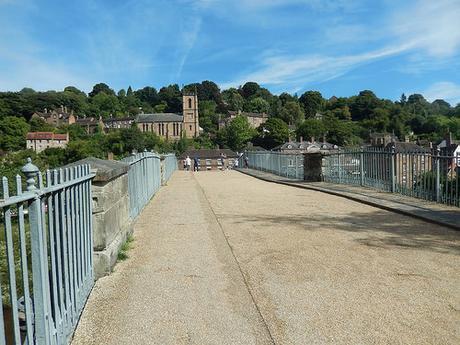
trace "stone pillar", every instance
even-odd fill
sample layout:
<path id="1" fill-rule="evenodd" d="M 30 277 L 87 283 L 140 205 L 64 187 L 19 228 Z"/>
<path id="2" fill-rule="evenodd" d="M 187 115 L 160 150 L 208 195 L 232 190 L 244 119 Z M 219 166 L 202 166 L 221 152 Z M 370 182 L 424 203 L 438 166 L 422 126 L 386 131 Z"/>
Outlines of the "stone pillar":
<path id="1" fill-rule="evenodd" d="M 164 155 L 161 155 L 160 158 L 160 166 L 161 182 L 161 186 L 162 186 L 166 185 L 165 174 L 165 168 L 166 170 L 165 163 L 165 159 Z"/>
<path id="2" fill-rule="evenodd" d="M 322 164 L 323 154 L 318 152 L 319 153 L 304 153 L 304 180 L 310 182 L 318 182 L 322 181 Z"/>
<path id="3" fill-rule="evenodd" d="M 91 170 L 96 173 L 92 183 L 93 215 L 93 265 L 95 280 L 109 274 L 116 263 L 118 254 L 121 247 L 133 230 L 129 212 L 128 176 L 129 164 L 117 161 L 104 160 L 91 157 L 74 163 L 71 165 L 90 164 Z"/>

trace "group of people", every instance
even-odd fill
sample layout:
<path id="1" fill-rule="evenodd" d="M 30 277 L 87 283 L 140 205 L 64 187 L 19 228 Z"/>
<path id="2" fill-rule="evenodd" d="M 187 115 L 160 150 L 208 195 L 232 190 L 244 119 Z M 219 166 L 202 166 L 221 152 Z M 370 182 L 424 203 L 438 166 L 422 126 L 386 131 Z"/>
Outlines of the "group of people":
<path id="1" fill-rule="evenodd" d="M 239 166 L 239 160 L 243 157 L 243 161 L 246 168 L 248 168 L 248 157 L 242 153 L 236 153 L 238 154 L 238 158 L 234 160 L 233 167 L 234 168 L 238 168 Z M 191 171 L 192 164 L 192 160 L 189 155 L 187 156 L 184 161 L 184 170 Z M 224 153 L 221 153 L 219 159 L 222 167 L 222 171 L 228 169 L 228 166 L 226 164 L 226 158 L 227 158 Z M 193 159 L 193 171 L 198 171 L 199 169 L 199 160 L 196 156 Z"/>

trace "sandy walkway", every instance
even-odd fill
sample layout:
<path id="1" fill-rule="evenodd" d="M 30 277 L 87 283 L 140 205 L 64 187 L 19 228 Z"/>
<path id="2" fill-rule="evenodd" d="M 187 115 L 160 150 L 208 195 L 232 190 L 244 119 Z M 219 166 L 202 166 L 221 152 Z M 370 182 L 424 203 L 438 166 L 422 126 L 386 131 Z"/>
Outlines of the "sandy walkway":
<path id="1" fill-rule="evenodd" d="M 117 266 L 114 274 L 97 282 L 81 321 L 73 344 L 300 344 L 460 344 L 460 233 L 329 195 L 265 182 L 234 172 L 205 172 L 197 174 L 178 172 L 145 209 L 136 225 L 134 247 L 130 253 L 131 258 Z"/>

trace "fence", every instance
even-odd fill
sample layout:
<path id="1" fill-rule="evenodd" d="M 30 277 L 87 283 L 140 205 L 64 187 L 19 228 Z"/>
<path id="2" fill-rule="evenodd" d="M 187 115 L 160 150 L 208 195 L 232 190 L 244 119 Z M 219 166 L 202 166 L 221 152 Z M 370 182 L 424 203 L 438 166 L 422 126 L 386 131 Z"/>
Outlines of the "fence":
<path id="1" fill-rule="evenodd" d="M 27 179 L 24 192 L 22 178 L 18 175 L 12 187 L 6 178 L 2 179 L 3 199 L 0 199 L 0 219 L 3 224 L 1 242 L 1 278 L 2 304 L 0 308 L 0 344 L 54 345 L 67 344 L 76 325 L 83 307 L 93 284 L 92 206 L 91 189 L 91 180 L 94 176 L 87 164 L 70 168 L 48 171 L 43 177 L 35 165 L 29 160 L 22 170 Z M 10 190 L 16 189 L 15 195 L 10 196 Z"/>
<path id="2" fill-rule="evenodd" d="M 130 210 L 130 216 L 132 219 L 136 218 L 155 193 L 160 189 L 161 183 L 161 167 L 160 156 L 157 154 L 149 152 L 143 152 L 141 153 L 137 153 L 123 159 L 122 161 L 129 164 L 130 166 L 128 173 L 128 187 Z"/>
<path id="3" fill-rule="evenodd" d="M 460 156 L 441 154 L 437 151 L 433 153 L 428 151 L 410 152 L 398 151 L 394 149 L 389 150 L 379 149 L 370 149 L 350 150 L 329 155 L 323 159 L 323 179 L 327 182 L 366 186 L 385 191 L 398 193 L 409 196 L 456 206 L 460 206 L 460 199 L 459 190 L 460 178 L 458 174 L 460 165 Z"/>
<path id="4" fill-rule="evenodd" d="M 168 181 L 174 171 L 177 170 L 178 166 L 177 159 L 175 155 L 176 154 L 167 154 L 163 156 L 164 158 L 164 182 Z"/>
<path id="5" fill-rule="evenodd" d="M 298 179 L 303 180 L 304 176 L 304 158 L 302 154 L 289 154 L 274 152 L 252 152 L 250 151 L 245 153 L 248 159 L 248 164 L 250 168 L 268 172 L 291 179 Z M 244 166 L 244 162 L 240 162 L 240 166 Z"/>

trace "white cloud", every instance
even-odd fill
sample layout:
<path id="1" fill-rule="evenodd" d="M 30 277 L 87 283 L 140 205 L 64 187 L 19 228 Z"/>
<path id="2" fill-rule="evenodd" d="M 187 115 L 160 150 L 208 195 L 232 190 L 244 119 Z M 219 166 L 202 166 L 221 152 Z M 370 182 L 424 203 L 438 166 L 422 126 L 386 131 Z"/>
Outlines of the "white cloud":
<path id="1" fill-rule="evenodd" d="M 412 6 L 408 8 L 402 8 L 395 17 L 390 27 L 392 31 L 401 41 L 410 42 L 430 55 L 436 57 L 442 57 L 451 56 L 457 52 L 460 47 L 460 0 L 420 0 Z"/>
<path id="2" fill-rule="evenodd" d="M 431 102 L 437 99 L 442 99 L 446 101 L 455 106 L 455 105 L 460 103 L 460 85 L 451 82 L 445 81 L 441 81 L 443 82 L 438 82 L 434 84 L 427 89 L 422 93 L 425 97 L 427 99 Z"/>
<path id="3" fill-rule="evenodd" d="M 262 84 L 269 85 L 282 85 L 291 88 L 299 88 L 301 84 L 326 81 L 336 78 L 344 74 L 360 65 L 368 63 L 372 61 L 391 56 L 402 52 L 410 48 L 410 45 L 403 45 L 392 47 L 360 54 L 333 57 L 329 56 L 316 55 L 294 56 L 275 56 L 267 57 L 262 60 L 262 65 L 257 71 L 250 73 L 244 77 L 230 82 L 221 84 L 222 88 L 241 85 L 248 81 L 256 81 Z"/>
<path id="4" fill-rule="evenodd" d="M 460 15 L 460 0 L 438 0 L 434 2 L 430 0 L 421 0 L 413 3 L 407 8 L 396 8 L 400 14 L 391 17 L 384 26 L 380 28 L 381 34 L 377 35 L 375 43 L 383 40 L 392 43 L 383 45 L 383 48 L 357 54 L 339 55 L 335 56 L 303 54 L 305 55 L 273 54 L 267 57 L 265 52 L 261 54 L 260 62 L 255 70 L 230 82 L 223 83 L 221 87 L 237 86 L 243 84 L 247 81 L 255 81 L 267 85 L 281 85 L 285 87 L 296 89 L 305 84 L 326 81 L 336 78 L 363 64 L 389 57 L 404 54 L 412 54 L 417 57 L 418 64 L 426 70 L 433 66 L 442 66 L 445 59 L 449 59 L 457 54 L 460 46 L 460 27 L 458 19 Z M 335 42 L 336 44 L 342 41 L 352 42 L 355 35 L 362 35 L 365 28 L 361 26 L 345 26 L 347 38 L 339 37 Z M 334 41 L 334 37 L 330 37 L 331 33 L 339 36 L 344 34 L 339 30 L 324 30 L 330 41 Z M 374 31 L 370 26 L 368 37 L 372 37 Z M 260 0 L 255 3 L 265 3 Z"/>

